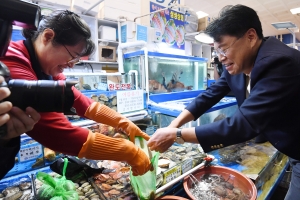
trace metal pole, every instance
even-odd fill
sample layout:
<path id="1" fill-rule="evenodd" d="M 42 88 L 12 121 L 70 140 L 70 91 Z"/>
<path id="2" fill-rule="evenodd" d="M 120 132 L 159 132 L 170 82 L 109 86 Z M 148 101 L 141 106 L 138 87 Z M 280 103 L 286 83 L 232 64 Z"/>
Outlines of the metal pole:
<path id="1" fill-rule="evenodd" d="M 287 28 L 291 33 L 293 37 L 293 46 L 294 50 L 296 46 L 296 41 L 295 32 L 292 30 L 288 28 Z"/>
<path id="2" fill-rule="evenodd" d="M 144 17 L 152 14 L 155 13 L 169 9 L 173 8 L 172 7 L 168 7 L 166 8 L 154 11 L 150 13 L 137 17 L 134 18 L 134 23 L 136 20 L 136 19 Z"/>
<path id="3" fill-rule="evenodd" d="M 86 14 L 87 13 L 99 4 L 105 0 L 100 0 L 88 9 L 81 14 Z"/>

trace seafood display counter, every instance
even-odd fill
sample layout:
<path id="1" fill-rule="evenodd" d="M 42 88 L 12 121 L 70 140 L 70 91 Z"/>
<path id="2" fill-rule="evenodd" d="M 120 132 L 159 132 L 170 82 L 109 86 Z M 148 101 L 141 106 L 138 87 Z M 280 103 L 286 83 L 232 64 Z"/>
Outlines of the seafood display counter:
<path id="1" fill-rule="evenodd" d="M 227 167 L 238 171 L 252 179 L 258 191 L 257 199 L 268 199 L 274 189 L 281 179 L 288 164 L 287 157 L 279 152 L 269 143 L 257 144 L 252 141 L 243 143 L 216 150 L 208 153 L 215 157 L 215 161 L 211 164 L 215 165 Z M 130 168 L 126 163 L 104 160 L 100 161 L 90 160 L 88 165 L 99 168 L 103 167 L 107 169 L 101 173 L 96 173 L 89 177 L 82 177 L 73 180 L 76 184 L 78 195 L 87 199 L 104 199 L 106 200 L 137 199 L 130 184 L 129 172 Z M 200 164 L 206 156 L 199 145 L 187 143 L 182 145 L 173 145 L 164 153 L 160 154 L 158 165 L 156 186 L 158 192 L 162 188 L 175 180 L 183 174 L 190 172 Z M 49 167 L 42 167 L 36 170 L 32 169 L 17 175 L 8 177 L 0 181 L 0 198 L 12 196 L 11 199 L 31 199 L 34 194 L 33 189 L 37 192 L 41 184 L 35 177 L 38 171 L 43 171 L 57 177 L 61 176 L 52 171 Z M 99 132 L 107 135 L 111 137 L 121 137 L 126 138 L 126 135 L 119 133 L 111 127 L 101 124 L 95 124 L 87 127 L 94 132 Z M 182 182 L 178 181 L 174 185 L 158 195 L 165 195 L 174 194 L 175 191 L 183 190 Z M 175 195 L 185 196 L 185 194 L 180 193 Z M 34 181 L 35 185 L 31 182 Z"/>
<path id="2" fill-rule="evenodd" d="M 248 177 L 248 178 L 252 179 L 257 189 L 257 199 L 260 200 L 268 199 L 273 193 L 275 189 L 281 181 L 288 166 L 288 157 L 280 152 L 276 149 L 268 142 L 263 143 L 259 144 L 255 143 L 254 140 L 249 140 L 251 141 L 230 146 L 210 152 L 209 153 L 215 156 L 216 160 L 214 164 L 230 168 L 238 171 L 242 173 Z"/>
<path id="3" fill-rule="evenodd" d="M 91 177 L 75 176 L 71 179 L 75 184 L 76 191 L 80 199 L 89 200 L 96 200 L 100 199 L 107 200 L 137 200 L 138 198 L 134 193 L 130 181 L 130 168 L 126 163 L 114 161 L 104 160 L 99 161 L 91 160 L 87 165 L 100 168 L 106 168 L 100 173 L 94 173 Z M 48 166 L 39 169 L 30 171 L 17 175 L 2 179 L 0 182 L 0 199 L 21 200 L 38 199 L 39 194 L 42 193 L 44 183 L 37 179 L 37 172 L 43 172 L 49 174 L 55 179 L 61 178 L 61 175 L 54 172 Z M 197 163 L 201 160 L 195 146 L 178 147 L 174 146 L 160 158 L 168 161 L 159 162 L 159 167 L 157 171 L 157 180 L 156 187 L 159 188 L 173 179 L 178 175 L 193 167 Z M 182 156 L 187 150 L 194 153 L 190 156 L 195 158 L 191 161 L 188 159 L 181 161 L 180 154 Z M 179 155 L 174 159 L 169 159 L 171 155 L 175 153 Z"/>
<path id="4" fill-rule="evenodd" d="M 257 189 L 257 199 L 261 200 L 270 198 L 275 189 L 282 179 L 288 165 L 288 157 L 275 149 L 269 142 L 258 144 L 251 140 L 244 143 L 234 145 L 209 152 L 208 153 L 214 156 L 217 159 L 212 164 L 231 168 L 238 171 L 245 175 L 253 181 Z M 183 91 L 185 92 L 158 94 L 154 94 L 150 95 L 150 101 L 148 107 L 152 114 L 153 122 L 159 127 L 167 127 L 193 99 L 193 98 L 204 91 Z M 220 119 L 233 115 L 237 107 L 235 97 L 225 97 L 218 103 L 205 113 L 198 120 L 185 124 L 184 127 L 193 127 L 214 122 Z M 175 192 L 182 191 L 182 184 L 180 184 L 174 189 L 173 193 L 167 193 L 171 195 Z M 186 197 L 185 195 L 181 193 L 181 196 Z"/>

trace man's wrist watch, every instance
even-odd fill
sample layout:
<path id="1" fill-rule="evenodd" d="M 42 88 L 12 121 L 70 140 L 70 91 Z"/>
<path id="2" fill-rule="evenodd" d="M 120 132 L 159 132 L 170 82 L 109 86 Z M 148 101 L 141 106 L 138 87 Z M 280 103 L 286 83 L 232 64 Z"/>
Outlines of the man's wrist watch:
<path id="1" fill-rule="evenodd" d="M 177 131 L 176 135 L 176 139 L 175 142 L 179 144 L 181 144 L 185 143 L 184 139 L 182 137 L 181 130 L 183 129 L 178 128 Z"/>

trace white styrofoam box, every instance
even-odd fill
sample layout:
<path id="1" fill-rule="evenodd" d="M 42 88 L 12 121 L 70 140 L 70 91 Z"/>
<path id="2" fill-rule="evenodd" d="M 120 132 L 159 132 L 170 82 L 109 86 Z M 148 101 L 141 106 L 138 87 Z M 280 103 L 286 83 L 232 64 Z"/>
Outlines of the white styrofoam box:
<path id="1" fill-rule="evenodd" d="M 110 40 L 112 41 L 116 41 L 116 28 L 111 27 L 107 26 L 103 26 L 101 25 L 98 30 L 99 30 L 99 33 L 100 39 Z"/>
<path id="2" fill-rule="evenodd" d="M 74 0 L 74 7 L 76 10 L 80 10 L 84 12 L 85 11 L 88 9 L 89 9 L 93 6 L 98 2 L 100 1 L 96 0 Z M 99 9 L 99 5 L 96 6 L 87 13 L 88 14 L 93 15 L 91 16 L 96 16 L 98 13 Z"/>

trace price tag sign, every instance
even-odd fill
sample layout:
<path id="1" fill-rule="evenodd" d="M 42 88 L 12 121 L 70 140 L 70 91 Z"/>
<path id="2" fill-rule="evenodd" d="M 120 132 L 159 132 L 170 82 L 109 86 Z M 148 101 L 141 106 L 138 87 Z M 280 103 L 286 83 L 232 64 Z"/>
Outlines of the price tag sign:
<path id="1" fill-rule="evenodd" d="M 182 168 L 182 173 L 184 173 L 192 169 L 193 167 L 193 160 L 192 159 L 188 159 L 184 161 L 181 166 Z"/>
<path id="2" fill-rule="evenodd" d="M 40 155 L 42 155 L 42 145 L 36 145 L 38 146 L 33 146 L 25 148 L 20 149 L 19 154 L 19 161 L 22 162 L 35 159 Z"/>
<path id="3" fill-rule="evenodd" d="M 144 109 L 144 94 L 143 90 L 130 90 L 126 91 L 117 91 L 117 103 L 118 107 L 117 108 L 119 113 L 124 113 L 133 111 L 140 110 Z"/>
<path id="4" fill-rule="evenodd" d="M 106 91 L 108 87 L 109 86 L 105 83 L 98 83 L 98 88 L 96 89 Z"/>
<path id="5" fill-rule="evenodd" d="M 176 166 L 174 167 L 168 171 L 164 172 L 164 179 L 163 184 L 164 184 L 168 183 L 181 175 L 181 166 Z"/>

